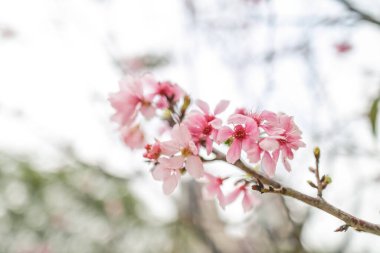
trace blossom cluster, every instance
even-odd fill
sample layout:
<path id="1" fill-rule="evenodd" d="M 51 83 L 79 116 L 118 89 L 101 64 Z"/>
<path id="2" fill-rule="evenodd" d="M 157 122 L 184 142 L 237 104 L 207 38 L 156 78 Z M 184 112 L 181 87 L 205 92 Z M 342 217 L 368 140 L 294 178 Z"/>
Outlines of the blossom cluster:
<path id="1" fill-rule="evenodd" d="M 243 108 L 236 108 L 224 121 L 222 117 L 229 105 L 229 101 L 221 100 L 212 111 L 206 101 L 196 100 L 194 108 L 190 110 L 190 98 L 179 86 L 168 81 L 158 82 L 150 74 L 138 78 L 130 76 L 125 77 L 120 83 L 120 90 L 116 93 L 110 95 L 109 101 L 116 112 L 113 116 L 113 120 L 119 124 L 123 141 L 131 148 L 146 148 L 143 157 L 153 164 L 152 175 L 155 180 L 162 181 L 163 190 L 165 194 L 171 194 L 176 188 L 182 176 L 187 173 L 195 179 L 203 179 L 207 182 L 204 188 L 204 196 L 208 198 L 216 197 L 222 208 L 236 200 L 239 196 L 243 195 L 242 203 L 244 211 L 249 210 L 258 202 L 250 189 L 251 181 L 244 179 L 238 179 L 234 184 L 235 189 L 226 195 L 222 189 L 225 181 L 232 178 L 213 175 L 204 169 L 204 160 L 213 155 L 215 149 L 223 146 L 227 148 L 226 162 L 234 164 L 240 159 L 246 160 L 253 164 L 259 164 L 264 173 L 270 177 L 274 177 L 279 158 L 286 170 L 291 171 L 289 160 L 293 159 L 295 150 L 305 146 L 301 137 L 302 132 L 294 122 L 293 118 L 283 113 L 276 113 L 268 111 L 253 112 Z M 142 128 L 150 118 L 158 117 L 165 122 L 171 137 L 160 141 L 156 135 L 153 142 L 147 142 L 146 134 Z M 201 149 L 205 150 L 205 155 L 200 154 Z M 160 131 L 161 136 L 165 131 Z"/>

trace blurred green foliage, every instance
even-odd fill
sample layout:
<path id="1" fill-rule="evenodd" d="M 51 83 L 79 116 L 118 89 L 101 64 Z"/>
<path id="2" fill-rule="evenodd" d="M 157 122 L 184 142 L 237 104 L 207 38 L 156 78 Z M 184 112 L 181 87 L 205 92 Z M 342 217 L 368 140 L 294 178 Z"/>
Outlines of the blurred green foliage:
<path id="1" fill-rule="evenodd" d="M 168 252 L 163 245 L 168 234 L 162 231 L 164 225 L 157 222 L 151 217 L 139 200 L 130 190 L 129 183 L 127 179 L 114 176 L 105 172 L 104 168 L 81 161 L 72 154 L 68 154 L 67 163 L 58 169 L 52 169 L 48 171 L 41 171 L 32 162 L 25 158 L 8 155 L 1 153 L 0 161 L 0 252 L 144 252 Z"/>

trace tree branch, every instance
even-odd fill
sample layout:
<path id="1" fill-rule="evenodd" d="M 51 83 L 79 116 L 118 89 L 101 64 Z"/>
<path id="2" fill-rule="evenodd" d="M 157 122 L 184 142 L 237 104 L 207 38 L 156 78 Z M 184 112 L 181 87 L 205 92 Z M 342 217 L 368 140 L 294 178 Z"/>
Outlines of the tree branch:
<path id="1" fill-rule="evenodd" d="M 363 12 L 352 5 L 349 1 L 345 0 L 340 0 L 339 2 L 343 4 L 349 11 L 356 13 L 359 17 L 361 19 L 374 24 L 380 26 L 380 20 L 377 19 Z"/>
<path id="2" fill-rule="evenodd" d="M 263 193 L 271 193 L 278 194 L 290 197 L 298 200 L 304 203 L 319 209 L 345 222 L 344 226 L 348 226 L 353 228 L 358 231 L 361 231 L 374 234 L 380 236 L 380 225 L 369 222 L 358 218 L 350 214 L 345 212 L 338 208 L 330 204 L 322 198 L 317 198 L 309 196 L 300 192 L 289 187 L 285 187 L 278 182 L 274 180 L 269 178 L 261 173 L 251 168 L 239 159 L 234 165 L 245 172 L 250 175 L 254 178 L 259 182 L 267 186 L 263 188 L 252 188 Z M 215 160 L 218 160 L 226 162 L 226 158 L 224 154 L 214 148 L 213 153 L 216 155 Z"/>

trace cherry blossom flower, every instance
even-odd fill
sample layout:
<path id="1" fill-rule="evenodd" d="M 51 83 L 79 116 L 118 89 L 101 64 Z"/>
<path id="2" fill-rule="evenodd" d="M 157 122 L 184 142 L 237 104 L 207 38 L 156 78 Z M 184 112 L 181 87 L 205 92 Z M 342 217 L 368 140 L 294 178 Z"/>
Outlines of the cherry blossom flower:
<path id="1" fill-rule="evenodd" d="M 203 197 L 206 199 L 211 199 L 215 197 L 216 196 L 218 200 L 220 206 L 224 209 L 225 207 L 225 197 L 221 189 L 224 179 L 220 177 L 216 177 L 208 173 L 204 173 L 208 181 L 208 184 L 204 186 L 203 191 Z"/>
<path id="2" fill-rule="evenodd" d="M 180 125 L 176 124 L 172 129 L 171 134 L 172 140 L 163 142 L 161 142 L 161 148 L 162 154 L 170 156 L 180 153 L 180 156 L 184 159 L 186 164 L 185 166 L 186 170 L 189 174 L 195 178 L 199 178 L 203 176 L 204 171 L 203 168 L 203 164 L 198 154 L 198 149 L 195 144 L 191 137 L 191 135 L 186 125 L 182 124 Z"/>
<path id="3" fill-rule="evenodd" d="M 262 139 L 259 143 L 260 148 L 264 151 L 262 162 L 265 172 L 270 176 L 274 175 L 278 158 L 281 152 L 282 162 L 286 170 L 290 171 L 291 167 L 288 161 L 293 159 L 294 155 L 292 150 L 297 150 L 301 147 L 305 147 L 305 144 L 301 141 L 301 137 L 302 133 L 294 122 L 292 117 L 282 113 L 279 113 L 275 119 L 271 119 L 267 121 L 268 125 L 268 131 L 269 136 Z M 253 151 L 248 151 L 248 157 L 250 153 Z M 269 152 L 273 154 L 270 156 Z"/>
<path id="4" fill-rule="evenodd" d="M 116 111 L 112 118 L 113 120 L 117 122 L 121 125 L 127 125 L 131 123 L 136 117 L 138 112 L 142 112 L 140 113 L 147 118 L 153 117 L 155 113 L 155 109 L 152 105 L 152 101 L 149 97 L 144 95 L 143 86 L 147 86 L 151 85 L 155 83 L 154 79 L 150 76 L 146 75 L 140 78 L 135 78 L 129 75 L 120 81 L 119 85 L 120 89 L 119 92 L 110 95 L 109 100 L 112 106 Z"/>
<path id="5" fill-rule="evenodd" d="M 243 194 L 242 205 L 244 212 L 247 212 L 251 210 L 255 205 L 259 204 L 259 200 L 253 195 L 247 184 L 238 187 L 233 191 L 225 197 L 225 204 L 227 205 L 233 202 L 242 194 Z"/>
<path id="6" fill-rule="evenodd" d="M 183 168 L 184 160 L 184 158 L 180 156 L 175 156 L 170 158 L 162 157 L 158 159 L 158 165 L 153 169 L 152 174 L 152 175 L 155 180 L 162 181 L 163 183 L 162 188 L 163 186 L 163 192 L 167 195 L 171 194 L 175 189 L 177 187 L 179 180 L 180 182 L 181 173 L 180 169 Z"/>
<path id="7" fill-rule="evenodd" d="M 209 105 L 205 102 L 201 100 L 197 100 L 197 104 L 199 108 L 200 108 L 202 112 L 194 111 L 186 118 L 185 122 L 194 140 L 199 143 L 199 142 L 204 141 L 206 146 L 207 154 L 210 154 L 212 150 L 212 140 L 216 139 L 218 131 L 222 124 L 222 120 L 215 116 L 221 113 L 226 109 L 229 104 L 229 101 L 223 100 L 219 102 L 215 108 L 213 113 L 210 113 Z"/>
<path id="8" fill-rule="evenodd" d="M 233 114 L 228 118 L 228 123 L 234 124 L 234 130 L 227 126 L 223 126 L 219 131 L 217 139 L 218 142 L 223 142 L 229 139 L 233 140 L 226 156 L 226 160 L 230 163 L 233 164 L 240 158 L 242 150 L 246 151 L 249 150 L 253 142 L 258 139 L 259 131 L 256 122 L 250 118 L 246 116 L 239 114 Z"/>
<path id="9" fill-rule="evenodd" d="M 171 82 L 166 81 L 164 82 L 157 82 L 153 84 L 153 93 L 149 96 L 153 99 L 154 97 L 158 97 L 158 99 L 156 103 L 157 108 L 162 109 L 167 109 L 169 106 L 171 102 L 175 102 L 179 101 L 182 96 L 184 95 L 184 91 L 176 84 L 171 83 Z"/>
<path id="10" fill-rule="evenodd" d="M 121 128 L 121 135 L 124 142 L 124 143 L 132 149 L 135 149 L 144 147 L 145 140 L 144 133 L 140 128 L 139 124 L 135 126 L 131 127 L 126 126 Z"/>

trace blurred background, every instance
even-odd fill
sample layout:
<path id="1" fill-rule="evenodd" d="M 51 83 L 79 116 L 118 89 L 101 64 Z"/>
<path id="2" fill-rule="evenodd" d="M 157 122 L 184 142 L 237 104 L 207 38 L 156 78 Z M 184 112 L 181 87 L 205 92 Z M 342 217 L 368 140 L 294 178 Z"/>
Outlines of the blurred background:
<path id="1" fill-rule="evenodd" d="M 375 223 L 380 223 L 380 169 L 378 113 L 380 94 L 380 0 L 164 0 L 0 0 L 0 252 L 23 253 L 84 252 L 172 252 L 231 253 L 240 252 L 380 252 L 380 237 L 350 230 L 345 233 L 332 232 L 343 223 L 325 213 L 289 199 L 271 195 L 262 195 L 260 206 L 245 215 L 239 203 L 229 206 L 224 212 L 211 201 L 203 201 L 200 196 L 201 184 L 185 179 L 173 196 L 165 197 L 161 190 L 161 184 L 153 180 L 139 152 L 129 151 L 120 140 L 116 125 L 109 120 L 113 112 L 107 100 L 108 94 L 118 89 L 118 81 L 124 74 L 152 72 L 158 80 L 170 80 L 179 84 L 194 97 L 203 99 L 214 105 L 221 99 L 230 99 L 233 106 L 245 106 L 251 109 L 281 111 L 294 116 L 303 133 L 307 147 L 298 152 L 292 164 L 293 172 L 287 173 L 280 167 L 277 180 L 308 194 L 316 194 L 305 182 L 312 177 L 307 168 L 313 164 L 312 148 L 318 144 L 322 151 L 321 170 L 332 177 L 333 182 L 325 192 L 325 198 L 340 208 Z"/>

